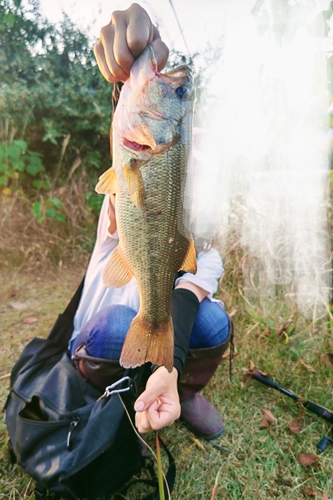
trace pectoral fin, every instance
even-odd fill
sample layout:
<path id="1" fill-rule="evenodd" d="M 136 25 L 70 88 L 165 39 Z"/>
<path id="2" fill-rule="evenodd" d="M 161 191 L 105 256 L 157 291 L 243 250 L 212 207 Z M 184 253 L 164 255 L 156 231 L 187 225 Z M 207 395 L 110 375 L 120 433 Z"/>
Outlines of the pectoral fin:
<path id="1" fill-rule="evenodd" d="M 186 254 L 183 262 L 179 270 L 182 270 L 196 275 L 197 269 L 196 253 L 195 249 L 194 240 L 191 240 Z"/>
<path id="2" fill-rule="evenodd" d="M 100 194 L 104 194 L 115 193 L 116 191 L 116 175 L 115 171 L 113 167 L 109 169 L 100 176 L 99 181 L 95 187 L 95 191 Z"/>
<path id="3" fill-rule="evenodd" d="M 127 186 L 128 192 L 135 206 L 140 208 L 144 205 L 145 201 L 145 190 L 141 172 L 140 169 L 142 162 L 138 160 L 133 160 L 129 167 L 124 165 L 123 170 L 125 179 Z"/>
<path id="4" fill-rule="evenodd" d="M 121 249 L 118 245 L 112 253 L 106 266 L 103 275 L 103 282 L 106 287 L 111 288 L 119 288 L 124 286 L 133 278 L 133 273 L 126 262 L 122 253 Z"/>

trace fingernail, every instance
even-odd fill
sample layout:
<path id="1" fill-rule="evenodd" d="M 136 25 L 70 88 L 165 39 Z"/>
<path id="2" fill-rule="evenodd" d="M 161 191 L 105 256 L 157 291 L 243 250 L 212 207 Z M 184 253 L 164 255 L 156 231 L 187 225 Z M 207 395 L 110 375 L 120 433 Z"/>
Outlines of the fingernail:
<path id="1" fill-rule="evenodd" d="M 138 401 L 135 405 L 134 407 L 135 411 L 140 412 L 144 410 L 145 405 L 143 401 Z"/>

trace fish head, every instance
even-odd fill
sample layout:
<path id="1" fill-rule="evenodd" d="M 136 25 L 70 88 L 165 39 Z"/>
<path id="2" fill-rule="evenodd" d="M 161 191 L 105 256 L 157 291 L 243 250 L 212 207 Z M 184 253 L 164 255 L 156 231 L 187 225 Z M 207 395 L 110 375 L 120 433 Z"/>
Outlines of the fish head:
<path id="1" fill-rule="evenodd" d="M 159 73 L 153 50 L 149 45 L 134 63 L 130 73 L 130 77 L 123 86 L 114 117 L 113 126 L 113 131 L 118 137 L 117 143 L 121 143 L 125 148 L 135 151 L 138 158 L 147 159 L 153 154 L 163 151 L 173 145 L 177 140 L 188 141 L 187 135 L 191 133 L 188 121 L 192 119 L 194 98 L 194 87 L 190 68 L 185 65 L 175 68 L 163 74 Z"/>

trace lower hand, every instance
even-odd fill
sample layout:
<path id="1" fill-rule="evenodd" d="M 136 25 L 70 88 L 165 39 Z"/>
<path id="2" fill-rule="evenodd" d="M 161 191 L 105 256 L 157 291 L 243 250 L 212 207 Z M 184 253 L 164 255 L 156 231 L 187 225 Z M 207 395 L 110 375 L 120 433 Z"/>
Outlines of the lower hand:
<path id="1" fill-rule="evenodd" d="M 135 420 L 136 426 L 141 434 L 153 430 L 158 430 L 166 426 L 171 426 L 180 415 L 180 404 L 177 386 L 178 376 L 178 372 L 174 367 L 171 373 L 164 367 L 160 367 L 150 376 L 147 382 L 145 391 L 139 397 L 136 401 L 134 407 L 136 411 Z"/>

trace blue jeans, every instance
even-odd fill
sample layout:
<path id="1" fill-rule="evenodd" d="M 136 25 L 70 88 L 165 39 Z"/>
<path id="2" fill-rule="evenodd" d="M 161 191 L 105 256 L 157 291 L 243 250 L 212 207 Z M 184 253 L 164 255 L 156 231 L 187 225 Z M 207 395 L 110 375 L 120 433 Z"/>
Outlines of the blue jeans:
<path id="1" fill-rule="evenodd" d="M 136 314 L 134 310 L 124 305 L 111 305 L 104 308 L 92 318 L 87 323 L 76 338 L 72 343 L 70 349 L 72 355 L 76 348 L 84 344 L 88 355 L 99 358 L 119 360 L 124 340 L 132 320 Z M 207 297 L 200 303 L 190 338 L 190 348 L 195 349 L 213 347 L 223 343 L 228 338 L 229 332 L 229 323 L 228 316 L 218 303 L 211 302 Z"/>

